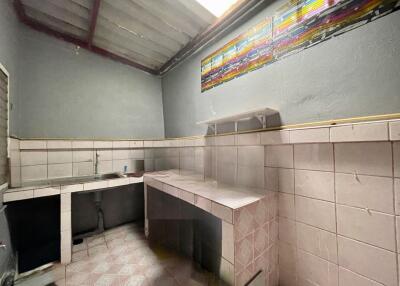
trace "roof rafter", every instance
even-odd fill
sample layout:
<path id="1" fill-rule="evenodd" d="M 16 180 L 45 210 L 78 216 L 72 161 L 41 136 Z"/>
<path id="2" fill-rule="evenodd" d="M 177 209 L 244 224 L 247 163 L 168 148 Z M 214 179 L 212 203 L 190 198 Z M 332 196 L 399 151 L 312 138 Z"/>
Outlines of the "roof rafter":
<path id="1" fill-rule="evenodd" d="M 60 39 L 78 46 L 103 56 L 130 66 L 137 68 L 146 72 L 155 75 L 159 75 L 158 71 L 122 57 L 94 45 L 89 46 L 88 42 L 74 37 L 70 35 L 57 31 L 27 16 L 25 12 L 24 8 L 20 0 L 14 0 L 14 7 L 17 13 L 19 20 L 31 28 L 38 31 Z"/>
<path id="2" fill-rule="evenodd" d="M 89 32 L 88 37 L 88 47 L 90 48 L 92 45 L 95 32 L 98 15 L 99 10 L 100 6 L 100 0 L 94 0 L 93 6 L 92 9 Z"/>

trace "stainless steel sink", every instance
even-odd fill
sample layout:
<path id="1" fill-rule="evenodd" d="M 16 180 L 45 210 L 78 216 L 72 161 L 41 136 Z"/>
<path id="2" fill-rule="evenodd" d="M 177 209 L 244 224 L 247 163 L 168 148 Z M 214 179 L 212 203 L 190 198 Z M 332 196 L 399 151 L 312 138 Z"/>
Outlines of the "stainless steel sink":
<path id="1" fill-rule="evenodd" d="M 118 173 L 111 173 L 107 174 L 103 174 L 95 175 L 94 178 L 96 180 L 102 180 L 113 179 L 122 178 L 123 176 Z"/>
<path id="2" fill-rule="evenodd" d="M 66 185 L 75 184 L 86 183 L 95 181 L 112 179 L 123 178 L 122 174 L 116 173 L 111 173 L 107 174 L 101 174 L 90 176 L 77 177 L 63 178 L 50 180 L 38 181 L 26 183 L 23 187 L 26 186 L 33 186 L 54 185 Z"/>

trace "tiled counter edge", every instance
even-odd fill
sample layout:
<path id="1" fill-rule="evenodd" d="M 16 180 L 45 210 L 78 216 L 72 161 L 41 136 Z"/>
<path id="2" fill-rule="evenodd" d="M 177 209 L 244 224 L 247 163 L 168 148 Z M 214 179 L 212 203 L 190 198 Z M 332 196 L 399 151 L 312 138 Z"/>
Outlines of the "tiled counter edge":
<path id="1" fill-rule="evenodd" d="M 143 183 L 143 177 L 129 177 L 127 178 L 121 178 L 89 182 L 81 184 L 62 185 L 52 186 L 37 186 L 17 188 L 8 190 L 4 194 L 4 202 L 8 202 L 28 199 L 46 196 L 58 195 L 62 194 L 92 190 L 97 189 L 101 189 L 114 187 L 138 183 Z"/>

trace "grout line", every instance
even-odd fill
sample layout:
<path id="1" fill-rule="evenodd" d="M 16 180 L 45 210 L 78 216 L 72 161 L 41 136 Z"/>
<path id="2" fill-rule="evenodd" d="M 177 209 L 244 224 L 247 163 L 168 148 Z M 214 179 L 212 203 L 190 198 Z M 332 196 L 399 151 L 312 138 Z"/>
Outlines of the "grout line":
<path id="1" fill-rule="evenodd" d="M 399 274 L 400 276 L 399 269 L 399 257 L 398 250 L 399 252 L 398 245 L 398 233 L 396 232 L 400 231 L 397 228 L 396 208 L 396 197 L 395 188 L 394 169 L 395 160 L 394 157 L 394 143 L 391 144 L 392 165 L 392 173 L 393 177 L 392 182 L 393 202 L 394 218 L 394 225 L 395 245 L 395 251 L 396 253 L 395 257 L 396 265 L 396 271 L 397 275 L 396 276 L 397 280 L 397 284 L 399 284 Z M 389 132 L 389 127 L 388 130 Z"/>
<path id="2" fill-rule="evenodd" d="M 334 202 L 335 210 L 335 233 L 336 247 L 337 263 L 339 266 L 339 254 L 338 235 L 338 224 L 337 205 L 336 186 L 336 144 L 332 144 L 332 153 L 333 159 L 332 157 L 333 163 L 333 170 L 334 174 L 333 179 Z M 340 279 L 339 270 L 338 271 L 337 276 L 338 282 Z"/>
<path id="3" fill-rule="evenodd" d="M 292 159 L 293 177 L 293 197 L 294 215 L 295 219 L 297 219 L 296 208 L 296 189 L 295 162 L 295 149 L 293 144 L 291 144 Z M 298 256 L 298 252 L 299 246 L 298 248 L 297 231 L 297 225 L 296 222 L 294 226 L 295 230 L 295 255 L 296 255 L 295 260 L 295 276 L 296 282 L 297 282 L 299 274 L 297 268 Z M 290 141 L 290 131 L 289 133 L 289 143 Z M 279 190 L 280 190 L 280 184 L 278 183 Z"/>

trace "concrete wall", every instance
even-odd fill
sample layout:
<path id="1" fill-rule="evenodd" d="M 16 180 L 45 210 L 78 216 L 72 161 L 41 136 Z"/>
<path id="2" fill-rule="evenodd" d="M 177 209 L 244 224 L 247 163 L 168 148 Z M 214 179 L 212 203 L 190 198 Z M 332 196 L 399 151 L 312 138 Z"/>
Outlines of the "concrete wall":
<path id="1" fill-rule="evenodd" d="M 265 106 L 279 110 L 281 124 L 290 124 L 332 119 L 400 112 L 400 12 L 396 12 L 349 32 L 329 40 L 314 47 L 291 56 L 205 92 L 201 93 L 201 84 L 200 63 L 203 58 L 261 20 L 265 16 L 269 16 L 285 1 L 280 1 L 272 4 L 243 25 L 209 47 L 200 51 L 163 77 L 163 95 L 165 130 L 166 137 L 173 137 L 206 134 L 205 126 L 197 126 L 196 122 L 216 116 L 222 116 Z"/>
<path id="2" fill-rule="evenodd" d="M 6 68 L 10 75 L 9 82 L 10 80 L 10 101 L 14 108 L 10 112 L 10 128 L 11 134 L 16 133 L 16 125 L 18 114 L 18 107 L 16 94 L 17 82 L 18 78 L 16 75 L 17 70 L 18 48 L 18 30 L 20 26 L 17 20 L 11 1 L 0 1 L 0 63 Z"/>
<path id="3" fill-rule="evenodd" d="M 161 79 L 133 68 L 80 49 L 79 54 L 75 54 L 75 46 L 32 30 L 21 25 L 20 34 L 20 45 L 18 67 L 19 86 L 17 90 L 19 103 L 19 115 L 14 132 L 19 136 L 25 138 L 39 137 L 54 138 L 157 138 L 164 136 L 164 131 L 161 86 Z"/>

